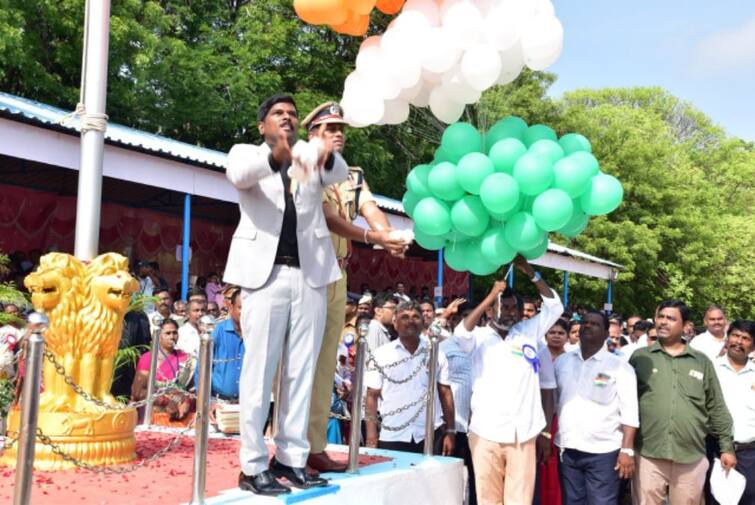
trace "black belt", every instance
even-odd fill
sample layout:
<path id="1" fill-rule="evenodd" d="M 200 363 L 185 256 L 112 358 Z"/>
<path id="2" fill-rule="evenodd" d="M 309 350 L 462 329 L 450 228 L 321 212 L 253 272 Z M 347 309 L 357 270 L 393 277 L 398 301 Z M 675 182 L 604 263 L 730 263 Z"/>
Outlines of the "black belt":
<path id="1" fill-rule="evenodd" d="M 289 266 L 290 267 L 299 268 L 300 266 L 299 257 L 283 256 L 276 256 L 275 261 L 274 259 L 274 264 L 281 265 Z"/>
<path id="2" fill-rule="evenodd" d="M 744 450 L 755 449 L 755 441 L 751 442 L 745 443 L 740 443 L 734 442 L 734 447 L 735 451 L 742 450 Z"/>

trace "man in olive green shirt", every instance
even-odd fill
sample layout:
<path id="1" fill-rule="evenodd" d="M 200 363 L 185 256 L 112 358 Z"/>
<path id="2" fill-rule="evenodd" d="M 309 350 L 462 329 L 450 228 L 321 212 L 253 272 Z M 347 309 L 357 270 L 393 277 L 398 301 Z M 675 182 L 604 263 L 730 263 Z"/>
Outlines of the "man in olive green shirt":
<path id="1" fill-rule="evenodd" d="M 668 505 L 695 504 L 700 503 L 708 464 L 705 451 L 705 437 L 708 432 L 718 440 L 721 450 L 721 464 L 727 471 L 736 465 L 732 436 L 732 419 L 726 406 L 713 364 L 704 354 L 686 345 L 682 339 L 684 325 L 689 319 L 689 308 L 681 301 L 669 300 L 659 304 L 654 321 L 659 340 L 648 347 L 635 350 L 629 362 L 635 369 L 637 377 L 640 417 L 640 428 L 635 442 L 638 451 L 637 468 L 633 484 L 633 493 L 636 505 L 662 504 L 668 493 Z"/>

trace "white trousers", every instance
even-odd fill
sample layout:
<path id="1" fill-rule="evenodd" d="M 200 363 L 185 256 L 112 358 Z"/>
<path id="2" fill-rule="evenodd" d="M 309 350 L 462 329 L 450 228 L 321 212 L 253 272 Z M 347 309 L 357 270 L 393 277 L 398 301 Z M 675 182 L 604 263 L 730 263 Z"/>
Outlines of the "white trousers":
<path id="1" fill-rule="evenodd" d="M 242 367 L 240 385 L 240 431 L 241 439 L 240 460 L 242 471 L 251 476 L 268 469 L 268 452 L 262 434 L 268 414 L 273 380 L 280 358 L 284 355 L 279 403 L 279 423 L 275 440 L 277 459 L 286 466 L 304 467 L 310 451 L 307 434 L 312 384 L 324 330 L 326 310 L 326 287 L 312 288 L 305 281 L 300 269 L 276 264 L 266 284 L 258 289 L 243 289 L 241 323 L 246 351 Z M 284 352 L 284 343 L 288 334 L 287 344 Z"/>

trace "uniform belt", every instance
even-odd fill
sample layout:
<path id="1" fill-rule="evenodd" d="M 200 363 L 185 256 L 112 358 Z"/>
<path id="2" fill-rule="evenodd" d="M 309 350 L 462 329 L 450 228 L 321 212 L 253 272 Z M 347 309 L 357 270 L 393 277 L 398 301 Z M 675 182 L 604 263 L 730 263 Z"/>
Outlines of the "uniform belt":
<path id="1" fill-rule="evenodd" d="M 299 268 L 300 266 L 299 258 L 295 257 L 287 256 L 276 256 L 273 264 L 289 266 L 290 267 Z"/>

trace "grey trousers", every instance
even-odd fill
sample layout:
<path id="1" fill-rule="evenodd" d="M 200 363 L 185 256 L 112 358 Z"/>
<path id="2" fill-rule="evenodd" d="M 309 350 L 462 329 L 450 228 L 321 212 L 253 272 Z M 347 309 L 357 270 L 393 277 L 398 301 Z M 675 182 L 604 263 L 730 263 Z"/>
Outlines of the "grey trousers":
<path id="1" fill-rule="evenodd" d="M 279 403 L 279 422 L 275 439 L 276 457 L 283 464 L 295 467 L 305 466 L 309 451 L 307 432 L 313 378 L 324 331 L 326 308 L 326 287 L 313 288 L 306 283 L 300 269 L 276 264 L 266 284 L 258 289 L 243 289 L 241 324 L 245 348 L 240 384 L 240 430 L 241 438 L 240 461 L 242 471 L 247 475 L 254 475 L 268 469 L 269 454 L 262 435 L 269 408 L 273 378 L 282 355 L 284 356 Z"/>

